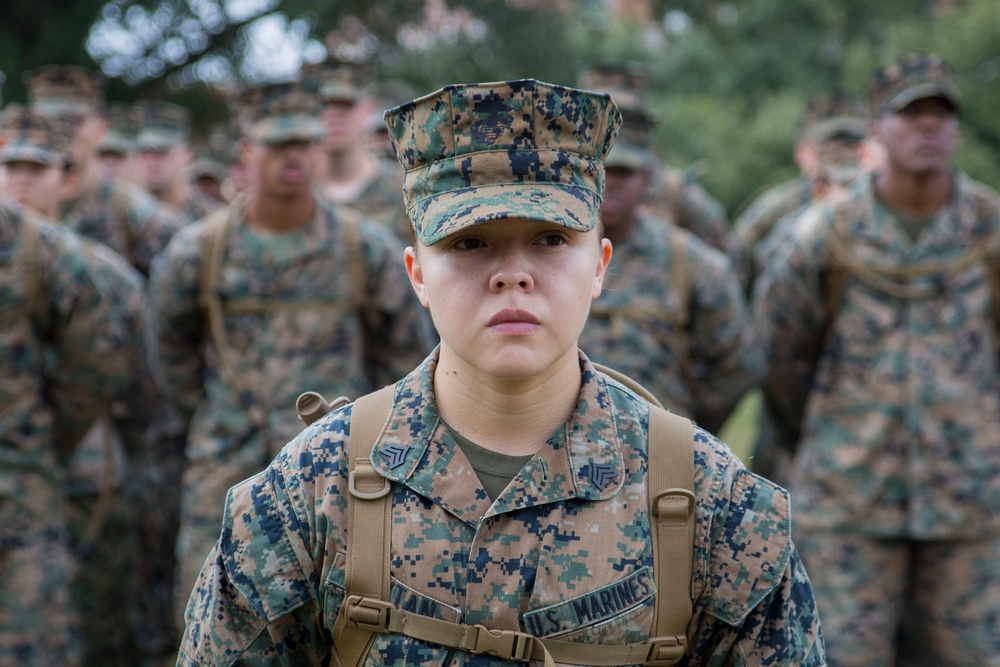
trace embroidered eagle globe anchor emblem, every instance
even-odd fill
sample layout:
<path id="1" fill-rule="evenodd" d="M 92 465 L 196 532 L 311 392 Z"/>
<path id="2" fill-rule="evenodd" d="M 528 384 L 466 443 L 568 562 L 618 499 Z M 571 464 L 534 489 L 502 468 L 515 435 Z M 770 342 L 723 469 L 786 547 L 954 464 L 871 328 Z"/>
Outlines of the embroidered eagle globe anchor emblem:
<path id="1" fill-rule="evenodd" d="M 506 132 L 512 130 L 513 118 L 507 105 L 495 94 L 491 94 L 475 105 L 474 111 L 479 114 L 485 114 L 486 118 L 477 121 L 472 124 L 471 133 L 473 140 L 478 144 L 492 145 Z"/>

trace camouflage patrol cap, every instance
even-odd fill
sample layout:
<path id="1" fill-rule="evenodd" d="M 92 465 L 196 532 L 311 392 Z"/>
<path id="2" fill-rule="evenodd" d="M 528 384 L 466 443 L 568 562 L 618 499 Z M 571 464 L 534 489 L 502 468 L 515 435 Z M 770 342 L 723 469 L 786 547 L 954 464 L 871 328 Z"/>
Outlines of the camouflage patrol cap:
<path id="1" fill-rule="evenodd" d="M 635 61 L 605 60 L 588 63 L 578 75 L 578 86 L 583 89 L 609 93 L 617 105 L 623 112 L 630 110 L 640 113 L 650 114 L 643 101 L 648 78 L 645 66 Z"/>
<path id="2" fill-rule="evenodd" d="M 91 114 L 97 113 L 103 102 L 103 79 L 96 73 L 81 67 L 72 65 L 48 65 L 25 73 L 25 78 L 30 106 L 46 116 L 64 116 L 71 120 L 78 121 Z"/>
<path id="3" fill-rule="evenodd" d="M 615 143 L 605 161 L 605 166 L 636 170 L 652 169 L 657 163 L 657 159 L 652 149 L 652 133 L 655 123 L 655 117 L 640 110 L 630 109 L 622 109 L 622 126 Z"/>
<path id="4" fill-rule="evenodd" d="M 295 140 L 317 141 L 323 138 L 325 130 L 320 118 L 321 103 L 314 90 L 308 86 L 294 82 L 269 84 L 245 90 L 240 99 L 240 126 L 244 136 L 263 143 L 277 143 Z"/>
<path id="5" fill-rule="evenodd" d="M 309 64 L 303 67 L 302 74 L 303 81 L 310 82 L 318 91 L 320 99 L 324 102 L 343 101 L 341 102 L 357 103 L 366 96 L 364 89 L 369 77 L 369 68 L 363 64 L 334 58 L 329 58 L 319 63 Z"/>
<path id="6" fill-rule="evenodd" d="M 5 163 L 22 161 L 60 168 L 66 163 L 73 136 L 73 129 L 70 123 L 62 118 L 44 116 L 36 110 L 17 104 L 9 104 L 0 115 L 0 162 Z"/>
<path id="7" fill-rule="evenodd" d="M 190 132 L 190 113 L 187 108 L 161 100 L 139 100 L 135 105 L 139 129 L 136 139 L 136 147 L 142 151 L 165 152 L 176 146 L 187 143 Z"/>
<path id="8" fill-rule="evenodd" d="M 395 153 L 405 172 L 403 195 L 417 238 L 429 246 L 458 231 L 490 220 L 514 218 L 553 222 L 574 230 L 587 231 L 595 227 L 604 188 L 604 161 L 621 126 L 621 114 L 608 95 L 524 79 L 505 82 L 451 85 L 385 112 Z"/>
<path id="9" fill-rule="evenodd" d="M 808 100 L 801 124 L 801 134 L 803 138 L 824 141 L 837 138 L 856 141 L 861 139 L 866 135 L 868 122 L 860 100 L 841 91 L 833 91 L 814 96 Z"/>
<path id="10" fill-rule="evenodd" d="M 137 122 L 136 115 L 131 106 L 117 103 L 107 105 L 103 114 L 108 128 L 101 140 L 98 151 L 102 154 L 108 154 L 127 155 L 134 149 L 137 130 Z"/>
<path id="11" fill-rule="evenodd" d="M 904 56 L 897 62 L 878 69 L 869 80 L 867 92 L 868 112 L 873 119 L 885 114 L 897 112 L 916 100 L 933 97 L 942 98 L 952 105 L 956 112 L 960 111 L 962 102 L 951 67 L 939 55 L 933 54 L 911 53 Z"/>

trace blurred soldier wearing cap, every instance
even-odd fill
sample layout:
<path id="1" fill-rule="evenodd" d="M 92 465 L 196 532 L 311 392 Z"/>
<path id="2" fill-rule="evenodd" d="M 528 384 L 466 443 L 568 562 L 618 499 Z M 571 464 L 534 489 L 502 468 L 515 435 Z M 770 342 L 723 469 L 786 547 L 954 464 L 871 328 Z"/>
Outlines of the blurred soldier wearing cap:
<path id="1" fill-rule="evenodd" d="M 885 148 L 881 169 L 859 179 L 845 195 L 808 210 L 760 277 L 754 296 L 757 329 L 771 366 L 763 386 L 765 400 L 785 441 L 793 443 L 791 485 L 796 505 L 796 538 L 815 584 L 832 665 L 1000 665 L 1000 447 L 1000 379 L 997 304 L 1000 297 L 1000 200 L 996 192 L 970 179 L 952 164 L 960 142 L 961 99 L 952 70 L 936 55 L 910 54 L 874 73 L 866 90 L 871 136 Z"/>
<path id="2" fill-rule="evenodd" d="M 103 113 L 108 128 L 100 142 L 98 150 L 103 177 L 117 184 L 121 179 L 129 180 L 134 178 L 133 163 L 137 125 L 135 116 L 129 104 L 109 103 Z"/>
<path id="3" fill-rule="evenodd" d="M 152 257 L 162 249 L 176 230 L 183 226 L 183 218 L 159 203 L 139 187 L 127 184 L 116 185 L 102 177 L 98 154 L 98 148 L 106 130 L 106 123 L 99 112 L 104 100 L 100 81 L 94 73 L 76 66 L 62 65 L 49 65 L 26 73 L 29 102 L 32 108 L 44 115 L 66 119 L 74 124 L 76 129 L 71 161 L 76 177 L 68 191 L 63 193 L 64 202 L 58 219 L 83 235 L 103 243 L 118 252 L 142 273 L 147 275 Z"/>
<path id="4" fill-rule="evenodd" d="M 794 159 L 801 172 L 800 177 L 769 189 L 758 195 L 735 221 L 733 231 L 734 245 L 748 285 L 748 294 L 752 291 L 753 282 L 762 269 L 758 255 L 759 246 L 769 237 L 779 221 L 788 216 L 796 217 L 808 205 L 839 192 L 857 176 L 868 123 L 861 103 L 841 92 L 837 91 L 813 97 L 808 102 L 801 124 L 800 135 L 795 147 Z"/>
<path id="5" fill-rule="evenodd" d="M 352 397 L 386 384 L 412 369 L 433 345 L 431 325 L 407 285 L 400 259 L 402 250 L 390 232 L 315 195 L 324 135 L 318 95 L 303 85 L 284 82 L 247 90 L 241 98 L 242 160 L 248 173 L 248 190 L 230 206 L 181 231 L 155 263 L 151 284 L 154 337 L 164 369 L 165 390 L 189 424 L 177 550 L 178 570 L 176 600 L 182 612 L 200 568 L 217 536 L 226 489 L 263 467 L 301 427 L 293 406 L 298 395 L 308 387 Z"/>
<path id="6" fill-rule="evenodd" d="M 189 179 L 187 170 L 192 160 L 192 152 L 189 144 L 190 128 L 190 113 L 187 108 L 160 100 L 141 100 L 134 105 L 140 128 L 136 138 L 138 184 L 163 203 L 182 214 L 191 223 L 220 208 L 219 203 L 204 196 L 200 191 L 193 188 Z"/>
<path id="7" fill-rule="evenodd" d="M 654 424 L 670 415 L 639 394 L 637 385 L 620 383 L 591 362 L 576 344 L 593 299 L 600 296 L 613 249 L 599 224 L 605 160 L 622 120 L 608 95 L 527 80 L 454 85 L 390 110 L 386 118 L 406 176 L 404 193 L 415 239 L 403 258 L 413 289 L 431 313 L 442 342 L 417 368 L 386 390 L 331 411 L 289 443 L 268 468 L 230 490 L 221 534 L 192 594 L 179 666 L 261 664 L 279 659 L 293 665 L 652 665 L 824 665 L 823 644 L 809 582 L 789 538 L 788 493 L 747 472 L 723 443 L 676 416 L 677 456 L 671 469 L 691 473 L 669 514 L 681 527 L 669 569 L 658 569 L 661 542 L 650 538 L 657 524 L 650 509 Z M 386 514 L 366 521 L 358 512 L 375 504 Z M 356 584 L 374 574 L 371 588 Z"/>
<path id="8" fill-rule="evenodd" d="M 134 601 L 137 554 L 133 538 L 135 533 L 134 518 L 125 495 L 125 478 L 138 472 L 147 429 L 158 401 L 147 362 L 145 317 L 142 302 L 143 279 L 122 257 L 102 244 L 79 237 L 71 246 L 105 299 L 123 331 L 123 339 L 103 355 L 114 355 L 124 389 L 117 397 L 116 403 L 80 419 L 84 427 L 71 438 L 57 438 L 60 493 L 68 493 L 65 506 L 69 540 L 76 566 L 70 589 L 73 606 L 82 618 L 82 641 L 76 648 L 84 665 L 132 665 L 137 659 L 130 608 Z M 74 129 L 64 120 L 45 117 L 20 105 L 9 105 L 0 116 L 0 194 L 11 197 L 30 211 L 52 219 L 59 207 L 58 193 L 68 173 L 65 169 Z M 71 364 L 88 357 L 88 348 L 78 340 L 75 347 L 61 350 Z M 5 665 L 5 650 L 0 646 L 0 665 Z M 21 279 L 30 282 L 34 278 L 24 275 Z M 112 359 L 104 360 L 113 369 Z M 66 236 L 77 236 L 67 229 Z"/>
<path id="9" fill-rule="evenodd" d="M 222 205 L 228 203 L 223 193 L 223 186 L 229 174 L 229 168 L 228 161 L 224 155 L 213 149 L 210 142 L 206 141 L 194 147 L 194 158 L 187 171 L 187 177 L 192 187 L 204 196 Z"/>
<path id="10" fill-rule="evenodd" d="M 690 232 L 709 245 L 725 253 L 729 253 L 729 222 L 723 205 L 713 198 L 696 182 L 697 174 L 689 171 L 682 171 L 660 162 L 650 176 L 650 187 L 642 207 L 654 218 L 666 221 Z M 626 61 L 597 61 L 588 65 L 579 75 L 578 83 L 582 88 L 610 93 L 622 110 L 636 109 L 648 114 L 643 100 L 647 87 L 647 71 L 641 63 Z M 652 142 L 652 134 L 647 139 Z"/>
<path id="11" fill-rule="evenodd" d="M 323 62 L 303 68 L 303 78 L 317 86 L 323 103 L 322 118 L 326 129 L 325 144 L 325 170 L 323 193 L 334 202 L 350 206 L 394 232 L 403 244 L 409 241 L 409 226 L 400 197 L 402 186 L 402 173 L 397 163 L 383 158 L 374 151 L 369 140 L 371 116 L 376 110 L 374 101 L 366 91 L 370 76 L 365 65 L 330 58 Z"/>
<path id="12" fill-rule="evenodd" d="M 653 119 L 638 102 L 622 110 L 623 122 L 621 133 L 605 162 L 606 182 L 601 214 L 605 235 L 616 248 L 603 294 L 592 303 L 591 314 L 580 338 L 580 347 L 597 362 L 615 368 L 640 382 L 672 411 L 690 417 L 709 432 L 717 432 L 742 394 L 756 382 L 762 369 L 749 344 L 749 315 L 740 285 L 729 258 L 685 230 L 656 219 L 641 206 L 648 196 L 659 163 L 650 148 Z"/>

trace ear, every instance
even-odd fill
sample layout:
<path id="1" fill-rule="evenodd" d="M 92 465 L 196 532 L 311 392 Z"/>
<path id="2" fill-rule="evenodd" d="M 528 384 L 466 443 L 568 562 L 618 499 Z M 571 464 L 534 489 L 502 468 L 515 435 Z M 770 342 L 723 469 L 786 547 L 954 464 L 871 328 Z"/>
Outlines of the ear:
<path id="1" fill-rule="evenodd" d="M 591 296 L 592 300 L 598 298 L 602 292 L 605 275 L 613 253 L 613 248 L 610 240 L 605 238 L 601 240 L 601 249 L 595 277 L 593 284 Z"/>
<path id="2" fill-rule="evenodd" d="M 404 252 L 404 260 L 405 268 L 413 289 L 423 307 L 429 308 L 429 301 L 421 265 L 415 248 L 411 246 L 406 248 Z"/>

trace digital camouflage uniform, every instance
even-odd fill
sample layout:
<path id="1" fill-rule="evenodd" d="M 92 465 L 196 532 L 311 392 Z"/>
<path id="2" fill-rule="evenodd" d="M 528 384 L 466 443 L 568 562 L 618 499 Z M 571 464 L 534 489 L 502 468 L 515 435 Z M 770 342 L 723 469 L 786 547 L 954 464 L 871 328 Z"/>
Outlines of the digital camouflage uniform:
<path id="1" fill-rule="evenodd" d="M 168 409 L 147 412 L 158 400 L 145 393 L 128 392 L 129 401 L 117 405 L 113 419 L 96 424 L 78 446 L 72 463 L 71 506 L 73 510 L 70 526 L 83 558 L 76 594 L 95 606 L 85 616 L 86 664 L 132 664 L 137 642 L 147 651 L 162 650 L 163 637 L 173 634 L 162 617 L 155 621 L 156 608 L 164 606 L 163 587 L 148 579 L 161 566 L 160 549 L 153 549 L 144 538 L 151 531 L 169 531 L 174 468 L 163 468 L 161 456 L 177 438 L 178 425 L 171 422 Z M 183 223 L 184 219 L 137 186 L 102 178 L 62 206 L 58 221 L 86 238 L 119 254 L 142 275 L 148 275 L 153 257 L 160 252 Z M 33 111 L 83 128 L 87 119 L 97 116 L 103 96 L 97 75 L 76 66 L 48 65 L 28 74 L 28 95 Z M 134 383 L 152 387 L 147 363 L 131 364 Z M 126 449 L 143 456 L 128 460 Z M 136 547 L 137 535 L 143 538 L 142 549 Z M 148 599 L 158 599 L 157 605 L 145 605 Z M 140 414 L 149 417 L 142 425 Z M 145 647 L 158 642 L 159 648 Z"/>
<path id="2" fill-rule="evenodd" d="M 433 345 L 431 323 L 413 293 L 401 263 L 402 250 L 389 231 L 365 221 L 346 222 L 341 210 L 319 197 L 314 219 L 301 230 L 274 236 L 259 235 L 246 227 L 242 201 L 181 231 L 155 263 L 150 290 L 158 355 L 163 366 L 164 388 L 189 425 L 177 551 L 178 580 L 176 604 L 184 605 L 201 565 L 217 537 L 226 489 L 260 470 L 302 427 L 293 409 L 297 396 L 307 389 L 354 397 L 395 381 L 415 367 Z M 261 88 L 259 100 L 250 99 L 257 130 L 273 133 L 262 139 L 313 137 L 315 98 L 294 86 Z"/>
<path id="3" fill-rule="evenodd" d="M 865 178 L 844 197 L 810 212 L 764 274 L 754 299 L 757 324 L 770 365 L 763 392 L 787 443 L 793 448 L 792 490 L 796 505 L 796 538 L 816 585 L 817 599 L 829 641 L 831 665 L 931 664 L 944 665 L 997 664 L 1000 660 L 1000 455 L 995 438 L 1000 429 L 1000 369 L 998 347 L 996 242 L 1000 237 L 1000 202 L 996 193 L 955 171 L 953 196 L 914 241 L 907 235 L 893 213 L 877 201 L 872 178 Z M 937 58 L 909 57 L 881 85 L 887 100 L 916 79 L 922 96 L 955 98 Z M 903 662 L 894 663 L 897 629 L 901 626 Z"/>
<path id="4" fill-rule="evenodd" d="M 0 301 L 3 305 L 0 345 L 4 381 L 0 385 L 0 435 L 2 458 L 0 469 L 0 625 L 0 665 L 7 667 L 77 665 L 82 657 L 78 619 L 69 595 L 75 567 L 67 535 L 64 481 L 65 464 L 72 448 L 96 416 L 105 413 L 127 384 L 132 333 L 122 315 L 123 305 L 109 297 L 87 263 L 81 242 L 73 235 L 0 201 Z"/>
<path id="5" fill-rule="evenodd" d="M 616 243 L 601 296 L 593 302 L 579 345 L 593 360 L 627 374 L 653 393 L 668 409 L 691 418 L 711 432 L 718 430 L 742 394 L 754 385 L 762 370 L 750 340 L 749 314 L 729 258 L 687 232 L 643 216 L 627 239 Z M 683 263 L 680 279 L 673 266 L 679 261 Z"/>
<path id="6" fill-rule="evenodd" d="M 83 258 L 99 290 L 119 312 L 130 342 L 116 353 L 127 357 L 128 384 L 118 401 L 95 420 L 79 442 L 65 442 L 63 487 L 69 497 L 66 506 L 70 539 L 79 567 L 72 582 L 73 602 L 83 621 L 84 664 L 129 664 L 134 662 L 132 629 L 128 606 L 133 603 L 135 588 L 128 585 L 136 569 L 137 549 L 132 541 L 135 531 L 131 504 L 126 501 L 122 489 L 135 470 L 130 470 L 126 452 L 133 457 L 147 444 L 146 431 L 156 409 L 157 396 L 147 361 L 145 312 L 142 305 L 143 280 L 140 274 L 115 252 L 102 244 L 80 237 Z M 10 105 L 0 116 L 0 130 L 3 145 L 0 162 L 31 162 L 61 170 L 73 135 L 73 126 L 62 120 L 47 117 L 19 105 Z"/>
<path id="7" fill-rule="evenodd" d="M 814 201 L 816 180 L 844 185 L 853 180 L 858 174 L 857 144 L 867 134 L 867 122 L 860 104 L 857 100 L 840 92 L 831 92 L 809 98 L 802 118 L 799 139 L 800 146 L 807 142 L 814 144 L 818 161 L 817 174 L 810 173 L 765 190 L 754 198 L 746 210 L 736 218 L 733 228 L 733 244 L 735 256 L 747 281 L 747 292 L 751 293 L 753 283 L 765 266 L 760 257 L 759 246 L 766 241 L 779 221 L 798 212 Z"/>
<path id="8" fill-rule="evenodd" d="M 577 410 L 532 459 L 493 504 L 436 411 L 433 393 L 434 356 L 398 385 L 389 425 L 371 456 L 378 472 L 393 482 L 390 599 L 401 608 L 442 619 L 586 643 L 615 644 L 641 642 L 650 636 L 655 595 L 646 484 L 646 402 L 613 381 L 603 379 L 581 354 L 583 378 Z M 330 632 L 344 598 L 347 481 L 346 454 L 351 426 L 351 406 L 333 412 L 294 440 L 265 471 L 231 490 L 221 540 L 205 564 L 190 603 L 179 665 L 327 665 L 331 659 Z M 688 628 L 689 649 L 680 665 L 822 665 L 826 663 L 809 582 L 789 535 L 788 493 L 745 470 L 730 450 L 705 431 L 695 429 L 697 519 L 692 597 L 695 614 Z M 487 655 L 473 656 L 394 634 L 377 635 L 366 665 L 512 665 Z M 592 465 L 611 464 L 620 473 L 602 491 L 591 481 Z M 379 449 L 392 445 L 405 448 L 405 459 L 391 469 Z"/>
<path id="9" fill-rule="evenodd" d="M 410 225 L 402 197 L 403 173 L 396 159 L 387 159 L 367 146 L 363 149 L 369 153 L 369 159 L 374 161 L 375 169 L 362 189 L 351 199 L 334 199 L 337 204 L 346 205 L 359 212 L 365 217 L 382 225 L 393 232 L 404 246 L 410 243 Z M 355 105 L 370 98 L 365 85 L 370 79 L 370 74 L 365 66 L 331 57 L 320 63 L 303 67 L 303 77 L 307 85 L 315 87 L 324 103 L 340 102 Z M 362 132 L 368 132 L 366 128 L 358 128 Z"/>
<path id="10" fill-rule="evenodd" d="M 719 429 L 741 395 L 756 382 L 762 370 L 751 343 L 748 313 L 740 285 L 729 258 L 684 230 L 644 214 L 640 208 L 632 228 L 616 241 L 601 296 L 592 303 L 590 315 L 578 343 L 595 361 L 627 374 L 653 393 L 668 409 L 691 418 L 712 433 Z M 623 110 L 623 126 L 605 162 L 607 168 L 649 174 L 658 164 L 648 146 L 651 121 L 639 108 Z"/>
<path id="11" fill-rule="evenodd" d="M 600 374 L 580 352 L 581 387 L 575 411 L 491 503 L 468 459 L 440 418 L 434 394 L 437 352 L 395 386 L 392 411 L 370 457 L 377 473 L 391 481 L 390 602 L 417 615 L 587 644 L 619 644 L 644 641 L 651 633 L 656 595 L 646 481 L 648 403 Z M 348 449 L 354 404 L 333 410 L 284 448 L 268 469 L 230 490 L 221 539 L 206 562 L 188 607 L 179 665 L 331 665 L 333 626 L 344 600 L 347 539 L 360 539 L 347 532 Z M 425 246 L 481 222 L 514 217 L 545 221 L 582 231 L 594 229 L 603 189 L 603 160 L 621 121 L 609 96 L 523 80 L 449 87 L 389 112 L 389 128 L 407 173 L 405 195 L 418 240 Z M 691 594 L 696 610 L 687 631 L 688 651 L 680 664 L 826 664 L 809 582 L 789 538 L 788 493 L 747 472 L 727 448 L 703 430 L 693 430 L 696 526 Z M 476 655 L 391 633 L 376 635 L 365 665 L 511 665 L 481 652 Z"/>
<path id="12" fill-rule="evenodd" d="M 707 244 L 724 253 L 730 253 L 729 222 L 724 206 L 695 181 L 695 173 L 674 168 L 664 164 L 657 164 L 654 170 L 650 195 L 643 205 L 646 214 L 652 218 L 670 223 L 690 232 Z M 642 63 L 612 60 L 591 62 L 579 73 L 578 82 L 581 88 L 610 93 L 625 117 L 623 127 L 625 132 L 635 118 L 633 112 L 645 116 L 649 123 L 656 122 L 657 116 L 651 113 L 643 101 L 647 85 L 647 73 Z M 646 136 L 647 145 L 652 145 L 652 136 Z"/>

